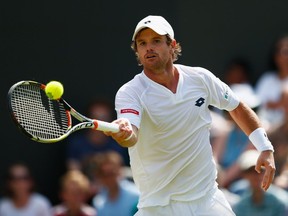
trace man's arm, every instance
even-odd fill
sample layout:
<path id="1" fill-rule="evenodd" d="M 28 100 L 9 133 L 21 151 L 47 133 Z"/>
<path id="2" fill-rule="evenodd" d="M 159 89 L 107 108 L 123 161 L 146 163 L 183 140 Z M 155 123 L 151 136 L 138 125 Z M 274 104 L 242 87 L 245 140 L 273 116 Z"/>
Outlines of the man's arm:
<path id="1" fill-rule="evenodd" d="M 249 137 L 253 144 L 257 149 L 261 151 L 261 153 L 257 161 L 255 169 L 259 174 L 261 171 L 261 167 L 265 167 L 265 172 L 262 183 L 262 188 L 266 191 L 269 187 L 274 179 L 275 171 L 276 170 L 275 165 L 273 153 L 273 147 L 267 137 L 265 137 L 266 133 L 260 133 L 257 131 L 263 131 L 261 123 L 256 113 L 249 107 L 245 103 L 241 102 L 240 103 L 237 108 L 229 112 L 233 119 L 243 131 Z M 263 141 L 263 143 L 256 142 L 259 140 Z"/>

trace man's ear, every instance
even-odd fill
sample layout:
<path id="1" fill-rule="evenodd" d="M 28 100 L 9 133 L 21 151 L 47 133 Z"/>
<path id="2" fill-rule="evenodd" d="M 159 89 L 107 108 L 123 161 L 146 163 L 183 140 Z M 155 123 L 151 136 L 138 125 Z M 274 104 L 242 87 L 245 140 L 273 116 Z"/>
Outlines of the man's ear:
<path id="1" fill-rule="evenodd" d="M 173 39 L 171 43 L 172 48 L 176 48 L 175 47 L 177 43 L 175 39 Z"/>
<path id="2" fill-rule="evenodd" d="M 175 39 L 173 39 L 170 44 L 171 48 L 171 50 L 170 51 L 173 56 L 174 50 L 175 48 L 177 43 Z"/>

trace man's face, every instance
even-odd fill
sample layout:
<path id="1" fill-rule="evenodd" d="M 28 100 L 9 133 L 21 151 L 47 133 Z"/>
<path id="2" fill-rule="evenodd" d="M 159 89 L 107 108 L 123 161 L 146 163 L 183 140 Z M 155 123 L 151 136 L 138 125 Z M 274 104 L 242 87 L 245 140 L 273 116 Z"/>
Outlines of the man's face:
<path id="1" fill-rule="evenodd" d="M 118 180 L 121 174 L 120 173 L 121 167 L 120 165 L 115 163 L 116 162 L 109 161 L 107 160 L 104 165 L 103 163 L 100 168 L 101 169 L 99 173 L 98 177 L 101 183 L 105 186 L 109 188 L 110 187 L 114 187 L 115 184 L 118 184 Z"/>
<path id="2" fill-rule="evenodd" d="M 288 66 L 288 39 L 286 38 L 284 39 L 279 44 L 279 48 L 277 49 L 279 49 L 277 53 L 276 54 L 275 59 L 276 63 L 280 69 L 283 68 L 287 68 Z"/>
<path id="3" fill-rule="evenodd" d="M 87 196 L 86 191 L 77 183 L 79 182 L 75 182 L 72 180 L 66 182 L 61 192 L 61 197 L 62 199 L 68 207 L 69 208 L 77 208 L 83 204 L 86 200 Z"/>
<path id="4" fill-rule="evenodd" d="M 9 186 L 13 192 L 14 194 L 19 195 L 30 193 L 32 186 L 32 180 L 26 168 L 20 165 L 19 166 L 17 165 L 12 168 L 10 172 L 10 177 Z"/>
<path id="5" fill-rule="evenodd" d="M 152 70 L 157 70 L 164 68 L 170 61 L 172 64 L 172 57 L 173 49 L 172 45 L 168 45 L 167 43 L 167 39 L 165 35 L 160 35 L 155 32 L 151 29 L 147 28 L 147 29 L 142 30 L 138 35 L 136 39 L 137 52 L 138 56 L 139 59 L 144 68 Z"/>

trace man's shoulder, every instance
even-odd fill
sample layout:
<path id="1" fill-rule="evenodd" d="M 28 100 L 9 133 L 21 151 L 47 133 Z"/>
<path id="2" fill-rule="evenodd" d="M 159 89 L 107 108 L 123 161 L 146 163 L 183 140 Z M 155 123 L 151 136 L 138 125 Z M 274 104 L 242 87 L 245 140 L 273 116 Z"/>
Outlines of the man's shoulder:
<path id="1" fill-rule="evenodd" d="M 125 83 L 118 89 L 117 94 L 124 92 L 128 93 L 130 94 L 134 92 L 135 93 L 140 93 L 144 91 L 149 85 L 149 84 L 145 78 L 145 77 L 144 73 L 140 73 L 136 75 L 132 79 Z"/>
<path id="2" fill-rule="evenodd" d="M 133 78 L 123 84 L 122 87 L 125 86 L 133 85 L 137 84 L 136 85 L 143 80 L 144 73 L 142 72 L 137 74 L 133 77 Z"/>
<path id="3" fill-rule="evenodd" d="M 207 83 L 205 82 L 208 80 L 213 80 L 216 78 L 214 74 L 210 71 L 207 69 L 203 67 L 190 66 L 182 65 L 175 65 L 179 72 L 180 74 L 181 72 L 182 76 L 188 78 L 188 80 L 193 80 L 193 82 Z"/>
<path id="4" fill-rule="evenodd" d="M 190 66 L 179 64 L 175 64 L 175 67 L 179 69 L 180 69 L 180 73 L 182 71 L 184 73 L 192 75 L 211 74 L 211 72 L 207 69 L 203 67 L 197 66 Z"/>

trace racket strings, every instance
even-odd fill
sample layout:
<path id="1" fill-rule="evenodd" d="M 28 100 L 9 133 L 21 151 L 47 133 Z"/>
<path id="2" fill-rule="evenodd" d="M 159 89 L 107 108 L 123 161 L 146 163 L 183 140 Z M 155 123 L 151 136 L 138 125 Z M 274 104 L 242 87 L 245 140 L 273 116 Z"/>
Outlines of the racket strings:
<path id="1" fill-rule="evenodd" d="M 54 139 L 59 137 L 66 133 L 70 127 L 70 123 L 65 109 L 62 103 L 48 99 L 44 91 L 40 89 L 39 85 L 21 85 L 16 87 L 13 92 L 11 99 L 11 104 L 14 114 L 14 116 L 23 128 L 29 133 L 36 137 L 43 139 Z"/>

